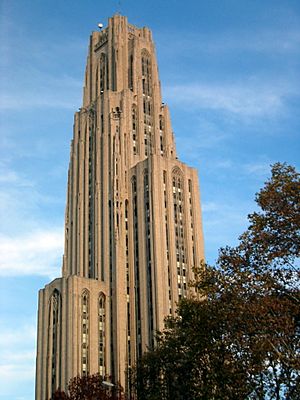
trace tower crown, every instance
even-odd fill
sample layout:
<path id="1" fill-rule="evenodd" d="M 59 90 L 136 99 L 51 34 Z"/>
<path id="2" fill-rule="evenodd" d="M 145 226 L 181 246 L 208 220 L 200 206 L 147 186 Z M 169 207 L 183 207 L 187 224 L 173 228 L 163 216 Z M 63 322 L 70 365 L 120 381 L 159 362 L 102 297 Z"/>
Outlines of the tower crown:
<path id="1" fill-rule="evenodd" d="M 114 204 L 128 195 L 128 189 L 130 170 L 139 163 L 155 155 L 163 158 L 176 160 L 176 151 L 168 108 L 161 100 L 161 94 L 155 50 L 151 32 L 148 28 L 138 28 L 128 23 L 126 17 L 116 15 L 110 19 L 107 28 L 91 33 L 85 75 L 83 105 L 79 112 L 75 113 L 74 135 L 71 147 L 71 157 L 69 170 L 68 203 L 66 212 L 65 251 L 63 270 L 63 276 L 76 275 L 97 278 L 103 275 L 95 261 L 100 257 L 95 257 L 95 216 L 100 203 L 95 203 L 96 196 L 101 196 L 105 190 Z M 98 221 L 98 230 L 102 231 L 104 221 Z M 73 248 L 77 249 L 74 255 Z"/>

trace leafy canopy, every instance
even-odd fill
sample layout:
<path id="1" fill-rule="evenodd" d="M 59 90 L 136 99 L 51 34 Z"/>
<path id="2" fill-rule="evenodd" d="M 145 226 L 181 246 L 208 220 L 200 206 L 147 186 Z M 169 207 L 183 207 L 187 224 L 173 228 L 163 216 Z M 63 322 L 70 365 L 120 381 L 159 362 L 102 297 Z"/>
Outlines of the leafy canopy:
<path id="1" fill-rule="evenodd" d="M 52 395 L 51 400 L 120 400 L 124 399 L 122 393 L 123 391 L 120 385 L 110 385 L 105 381 L 101 375 L 97 373 L 92 375 L 82 376 L 77 376 L 70 380 L 68 387 L 67 393 L 59 389 Z"/>

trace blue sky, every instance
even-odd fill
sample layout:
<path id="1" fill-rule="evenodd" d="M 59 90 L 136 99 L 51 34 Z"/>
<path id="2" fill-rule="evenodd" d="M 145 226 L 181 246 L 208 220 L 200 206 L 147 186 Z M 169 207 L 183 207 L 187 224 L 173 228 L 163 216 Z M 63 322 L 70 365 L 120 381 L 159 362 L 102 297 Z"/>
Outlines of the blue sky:
<path id="1" fill-rule="evenodd" d="M 107 18 L 119 10 L 135 25 L 151 27 L 155 39 L 164 101 L 169 104 L 180 159 L 199 169 L 207 261 L 213 263 L 220 246 L 235 244 L 238 236 L 247 226 L 247 214 L 255 210 L 254 195 L 269 175 L 270 163 L 286 161 L 299 169 L 300 87 L 300 2 L 291 0 L 147 1 L 95 1 L 1 0 L 0 13 L 0 89 L 0 275 L 1 279 L 0 296 L 1 309 L 0 322 L 0 400 L 29 400 L 34 398 L 34 375 L 36 327 L 37 293 L 51 278 L 59 276 L 63 249 L 63 229 L 69 147 L 72 134 L 73 114 L 81 105 L 82 85 L 89 35 L 99 22 L 107 23 Z"/>

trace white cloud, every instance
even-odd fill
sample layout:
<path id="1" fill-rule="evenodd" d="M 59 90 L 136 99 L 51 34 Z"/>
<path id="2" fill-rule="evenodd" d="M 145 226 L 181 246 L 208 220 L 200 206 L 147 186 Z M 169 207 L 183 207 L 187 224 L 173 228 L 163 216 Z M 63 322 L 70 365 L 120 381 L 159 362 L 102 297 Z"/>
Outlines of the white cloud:
<path id="1" fill-rule="evenodd" d="M 16 352 L 17 351 L 5 351 L 3 354 L 4 358 L 5 358 L 9 359 L 10 363 L 20 364 L 23 363 L 32 362 L 35 358 L 36 354 L 35 350 L 25 350 L 21 352 L 20 351 Z M 36 332 L 35 330 L 34 334 L 33 341 L 36 337 Z M 22 337 L 24 341 L 24 334 L 22 334 Z M 4 340 L 6 339 L 5 337 Z"/>
<path id="2" fill-rule="evenodd" d="M 0 235 L 0 276 L 42 275 L 52 278 L 59 275 L 63 250 L 63 229 L 57 227 L 56 229 L 30 232 L 26 234 L 15 236 Z"/>
<path id="3" fill-rule="evenodd" d="M 0 371 L 0 384 L 2 393 L 8 395 L 16 391 L 16 384 L 20 384 L 22 382 L 34 380 L 35 370 L 35 350 L 36 330 L 34 325 L 24 325 L 18 326 L 18 329 L 10 330 L 4 328 L 3 320 L 2 322 L 2 328 L 0 334 L 0 340 L 3 346 L 3 350 L 1 350 Z"/>
<path id="4" fill-rule="evenodd" d="M 60 76 L 54 77 L 38 71 L 33 71 L 33 75 L 29 74 L 28 79 L 16 76 L 16 82 L 12 82 L 6 87 L 2 88 L 2 93 L 0 99 L 0 110 L 19 110 L 37 108 L 75 109 L 76 104 L 80 104 L 82 82 L 67 76 Z"/>
<path id="5" fill-rule="evenodd" d="M 300 42 L 300 29 L 287 28 L 285 29 L 263 29 L 254 31 L 245 29 L 225 31 L 215 36 L 210 32 L 208 35 L 197 32 L 178 36 L 178 32 L 168 32 L 159 36 L 159 41 L 167 52 L 176 54 L 181 53 L 208 53 L 220 55 L 220 54 L 236 52 L 246 52 L 270 54 L 288 55 L 299 54 Z M 174 42 L 174 46 L 170 45 Z"/>
<path id="6" fill-rule="evenodd" d="M 271 169 L 270 164 L 271 166 L 271 162 L 257 162 L 255 163 L 249 163 L 244 165 L 243 167 L 246 173 L 248 173 L 252 175 L 265 176 L 269 174 Z"/>
<path id="7" fill-rule="evenodd" d="M 260 52 L 269 52 L 282 54 L 285 53 L 299 53 L 300 39 L 300 31 L 295 29 L 291 30 L 288 29 L 284 30 L 267 30 L 251 34 L 251 40 L 249 40 L 249 34 L 245 34 L 235 39 L 236 47 L 247 50 L 255 51 Z"/>
<path id="8" fill-rule="evenodd" d="M 35 369 L 34 364 L 30 365 L 26 364 L 21 364 L 15 363 L 17 364 L 10 364 L 0 365 L 0 372 L 2 383 L 2 388 L 4 384 L 8 387 L 8 383 L 12 381 L 15 385 L 16 382 L 24 381 L 28 381 L 34 379 L 35 373 Z"/>
<path id="9" fill-rule="evenodd" d="M 204 213 L 208 213 L 216 211 L 220 210 L 219 209 L 219 207 L 217 203 L 210 201 L 211 202 L 202 203 L 202 207 L 201 205 L 202 211 Z"/>
<path id="10" fill-rule="evenodd" d="M 219 174 L 223 171 L 227 174 L 229 170 L 232 171 L 239 171 L 239 177 L 242 178 L 249 175 L 259 178 L 260 180 L 270 174 L 271 166 L 274 162 L 270 160 L 261 160 L 245 163 L 235 161 L 231 160 L 221 159 L 223 160 L 217 160 L 213 159 L 211 163 L 207 167 L 212 172 Z"/>
<path id="11" fill-rule="evenodd" d="M 83 55 L 86 50 L 86 43 L 80 39 L 65 37 L 59 40 L 45 43 L 39 36 L 30 37 L 18 29 L 18 24 L 14 23 L 8 18 L 4 19 L 7 26 L 0 42 L 0 50 L 3 56 L 0 60 L 1 73 L 0 78 L 1 89 L 0 104 L 0 110 L 6 111 L 11 110 L 19 111 L 40 108 L 73 109 L 81 103 L 81 94 L 84 74 L 80 67 L 74 67 L 76 59 L 84 60 Z M 66 75 L 66 69 L 72 72 Z M 67 64 L 69 68 L 62 68 Z"/>
<path id="12" fill-rule="evenodd" d="M 5 174 L 2 174 L 0 169 L 0 183 L 14 183 L 18 181 L 18 177 L 15 171 L 6 171 Z"/>
<path id="13" fill-rule="evenodd" d="M 175 138 L 179 158 L 192 165 L 198 165 L 201 171 L 203 164 L 203 159 L 211 150 L 222 149 L 224 154 L 224 148 L 230 137 L 231 133 L 218 126 L 215 122 L 211 121 L 205 117 L 199 116 L 199 118 L 192 119 L 188 118 L 180 121 L 180 125 L 178 128 L 178 135 L 176 129 Z"/>
<path id="14" fill-rule="evenodd" d="M 44 96 L 41 94 L 35 95 L 32 93 L 28 93 L 24 92 L 19 94 L 19 96 L 9 94 L 1 96 L 0 101 L 0 110 L 4 111 L 13 110 L 23 110 L 35 108 L 46 108 L 69 109 L 75 109 L 74 105 L 76 101 L 74 103 L 74 97 L 72 102 L 71 98 L 74 96 L 67 96 L 60 94 L 60 96 L 56 96 L 51 93 L 45 93 Z M 52 90 L 55 91 L 55 89 Z"/>
<path id="15" fill-rule="evenodd" d="M 34 186 L 33 182 L 24 177 L 16 171 L 11 169 L 7 168 L 3 162 L 1 163 L 0 161 L 0 185 L 6 185 L 6 184 L 18 186 L 22 187 L 32 187 Z"/>
<path id="16" fill-rule="evenodd" d="M 225 170 L 229 169 L 233 167 L 233 163 L 232 160 L 226 159 L 221 159 L 223 160 L 215 161 L 214 164 L 214 169 L 218 170 L 221 169 Z"/>
<path id="17" fill-rule="evenodd" d="M 276 114 L 284 108 L 286 97 L 293 94 L 294 90 L 287 85 L 271 82 L 263 84 L 262 82 L 234 83 L 225 85 L 223 84 L 210 84 L 198 82 L 193 83 L 177 85 L 166 87 L 164 91 L 166 97 L 170 103 L 185 105 L 194 109 L 206 109 L 219 110 L 244 117 L 267 116 Z"/>
<path id="18" fill-rule="evenodd" d="M 0 233 L 0 276 L 4 277 L 34 275 L 52 278 L 60 275 L 63 250 L 63 225 L 59 221 L 55 221 L 54 214 L 49 218 L 48 205 L 55 205 L 55 200 L 42 195 L 38 191 L 34 180 L 16 170 L 10 168 L 5 162 L 0 162 L 0 218 L 1 222 Z"/>
<path id="19" fill-rule="evenodd" d="M 35 339 L 36 333 L 35 325 L 28 325 L 30 324 L 23 325 L 17 329 L 10 329 L 3 327 L 5 326 L 4 321 L 1 321 L 0 343 L 6 343 L 6 348 L 4 354 L 10 354 L 9 357 L 10 359 L 13 353 L 9 353 L 11 348 L 12 350 L 13 348 L 17 349 L 24 346 L 24 338 L 30 342 Z M 1 364 L 3 361 L 3 357 L 1 357 Z"/>
<path id="20" fill-rule="evenodd" d="M 61 222 L 54 222 L 58 214 L 52 215 L 49 219 L 49 206 L 53 214 L 58 212 L 55 207 L 59 204 L 64 204 L 64 200 L 62 200 L 56 195 L 45 195 L 40 192 L 43 188 L 35 181 L 36 175 L 36 170 L 29 175 L 14 169 L 10 168 L 9 163 L 4 162 L 0 162 L 0 235 L 9 238 L 18 238 L 31 232 L 47 231 L 49 227 L 56 229 L 57 226 L 61 226 Z M 62 216 L 58 219 L 61 220 Z"/>

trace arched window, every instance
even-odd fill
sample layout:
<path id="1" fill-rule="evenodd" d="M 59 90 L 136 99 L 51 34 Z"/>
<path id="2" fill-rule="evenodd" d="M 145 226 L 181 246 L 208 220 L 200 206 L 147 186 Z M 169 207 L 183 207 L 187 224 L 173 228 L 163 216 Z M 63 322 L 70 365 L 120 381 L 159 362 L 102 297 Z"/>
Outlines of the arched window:
<path id="1" fill-rule="evenodd" d="M 172 172 L 173 194 L 174 219 L 175 239 L 175 248 L 176 254 L 177 272 L 178 294 L 179 299 L 186 296 L 187 292 L 187 284 L 186 279 L 187 273 L 186 238 L 185 232 L 184 203 L 184 193 L 183 176 L 181 170 L 177 167 L 175 167 Z"/>
<path id="2" fill-rule="evenodd" d="M 192 245 L 192 265 L 195 266 L 196 264 L 196 255 L 194 239 L 194 226 L 193 203 L 193 196 L 192 194 L 193 190 L 192 186 L 192 182 L 189 178 L 188 183 L 188 193 L 189 199 L 190 219 L 190 230 Z"/>
<path id="3" fill-rule="evenodd" d="M 128 367 L 131 367 L 131 325 L 130 302 L 130 280 L 129 257 L 129 206 L 127 198 L 125 201 L 125 251 L 126 273 L 126 278 L 127 294 L 126 299 L 127 297 L 127 363 Z"/>
<path id="4" fill-rule="evenodd" d="M 133 105 L 132 108 L 132 131 L 133 149 L 133 153 L 134 155 L 138 154 L 138 126 L 137 113 L 137 109 L 136 105 Z"/>
<path id="5" fill-rule="evenodd" d="M 59 377 L 60 369 L 60 331 L 61 307 L 61 296 L 58 290 L 54 289 L 49 301 L 49 317 L 48 340 L 48 358 L 49 362 L 48 367 L 50 369 L 51 373 L 50 392 L 53 393 L 58 387 L 60 383 L 60 375 Z"/>
<path id="6" fill-rule="evenodd" d="M 144 121 L 144 153 L 146 157 L 150 155 L 151 143 L 151 139 L 152 117 L 152 70 L 151 57 L 149 53 L 146 49 L 143 49 L 141 53 L 142 82 L 143 101 Z"/>
<path id="7" fill-rule="evenodd" d="M 90 308 L 89 299 L 89 293 L 87 289 L 82 292 L 81 301 L 81 357 L 82 375 L 85 376 L 89 374 L 89 318 L 90 320 L 89 311 L 89 306 Z"/>
<path id="8" fill-rule="evenodd" d="M 166 257 L 168 273 L 168 288 L 169 308 L 169 313 L 172 314 L 172 279 L 170 267 L 170 260 L 169 237 L 168 208 L 167 184 L 167 172 L 163 170 L 163 180 L 164 202 L 164 212 L 165 228 L 166 250 Z"/>
<path id="9" fill-rule="evenodd" d="M 131 181 L 132 183 L 132 200 L 133 218 L 133 222 L 134 258 L 134 272 L 135 286 L 134 284 L 135 289 L 136 309 L 136 330 L 137 346 L 136 351 L 137 357 L 140 357 L 142 353 L 142 348 L 141 325 L 141 301 L 140 284 L 139 259 L 139 240 L 138 211 L 137 188 L 137 181 L 135 176 L 133 176 Z"/>
<path id="10" fill-rule="evenodd" d="M 159 118 L 159 124 L 160 140 L 160 154 L 163 155 L 164 153 L 164 119 L 163 115 L 160 115 Z"/>
<path id="11" fill-rule="evenodd" d="M 149 344 L 150 348 L 154 348 L 154 313 L 153 302 L 152 279 L 152 266 L 151 243 L 151 214 L 150 203 L 149 176 L 147 168 L 144 172 L 144 196 L 145 230 L 145 238 L 146 260 L 147 286 L 147 293 L 148 315 L 148 322 L 149 340 Z"/>
<path id="12" fill-rule="evenodd" d="M 133 91 L 133 56 L 134 55 L 130 54 L 128 60 L 128 86 L 131 91 Z"/>
<path id="13" fill-rule="evenodd" d="M 98 309 L 98 322 L 99 342 L 99 374 L 104 377 L 105 375 L 105 295 L 101 292 L 99 296 Z"/>
<path id="14" fill-rule="evenodd" d="M 149 53 L 146 49 L 143 49 L 141 54 L 142 64 L 142 78 L 143 90 L 143 94 L 147 96 L 151 96 L 152 89 L 151 85 L 152 81 L 152 72 L 151 57 Z"/>
<path id="15" fill-rule="evenodd" d="M 101 96 L 106 88 L 106 67 L 106 56 L 103 52 L 100 57 L 100 94 Z"/>
<path id="16" fill-rule="evenodd" d="M 98 97 L 99 91 L 99 69 L 97 66 L 96 70 L 96 74 L 95 82 L 96 92 L 95 90 L 96 94 L 96 98 Z"/>

